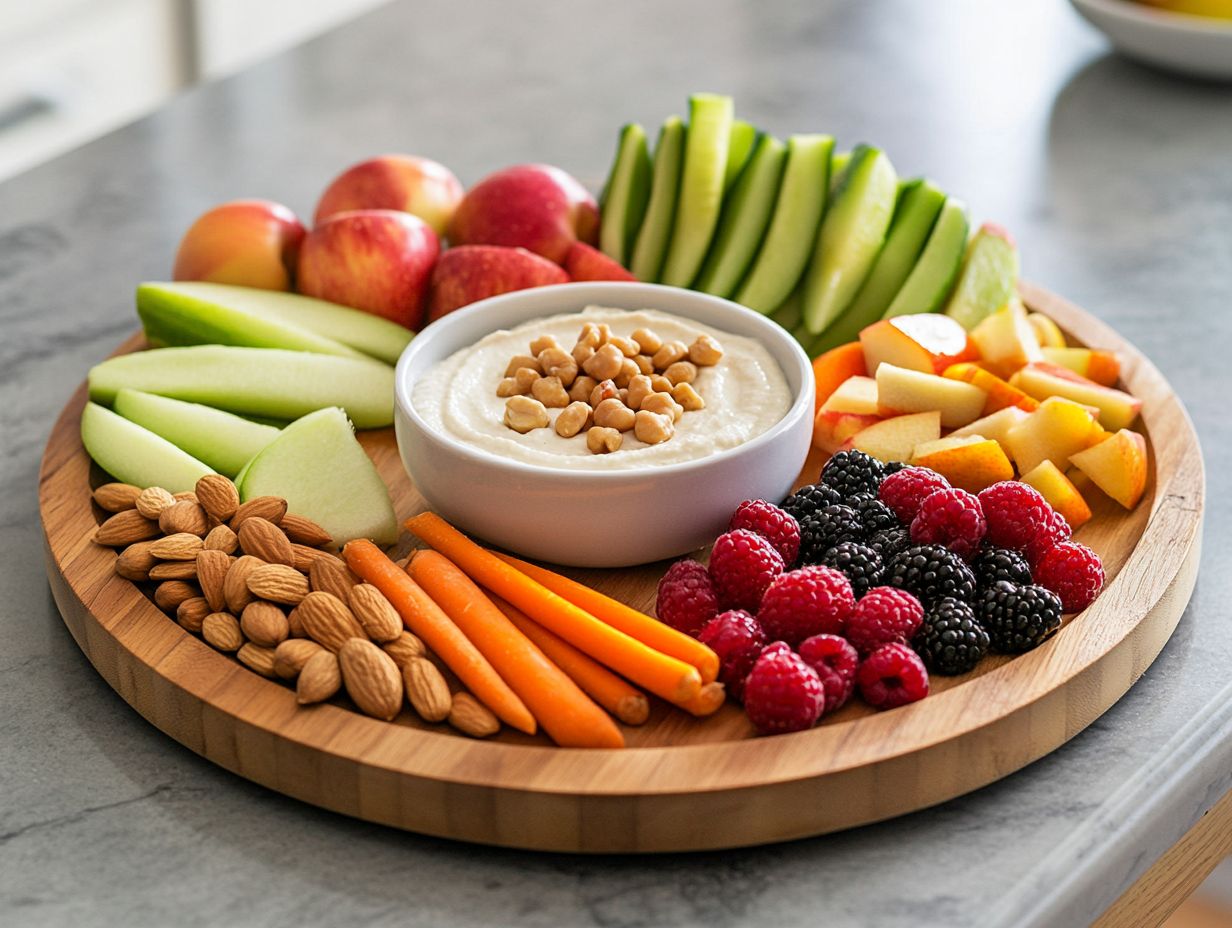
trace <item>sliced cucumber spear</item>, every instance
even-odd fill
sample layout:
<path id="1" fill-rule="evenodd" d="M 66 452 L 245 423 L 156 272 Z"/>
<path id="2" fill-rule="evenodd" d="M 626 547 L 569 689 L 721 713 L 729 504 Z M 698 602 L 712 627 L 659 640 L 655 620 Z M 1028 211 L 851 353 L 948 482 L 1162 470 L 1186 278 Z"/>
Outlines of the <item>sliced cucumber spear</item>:
<path id="1" fill-rule="evenodd" d="M 852 153 L 851 151 L 834 153 L 831 162 L 831 172 L 829 192 L 832 194 L 837 186 L 841 182 L 845 171 L 850 162 Z"/>
<path id="2" fill-rule="evenodd" d="M 783 303 L 769 314 L 772 319 L 783 328 L 789 331 L 793 331 L 801 325 L 802 315 L 801 295 L 800 288 L 796 288 Z"/>
<path id="3" fill-rule="evenodd" d="M 1002 308 L 1015 292 L 1019 270 L 1019 261 L 1016 246 L 1008 232 L 1000 226 L 986 222 L 970 241 L 959 278 L 945 312 L 969 330 L 973 328 L 987 316 Z"/>
<path id="4" fill-rule="evenodd" d="M 652 170 L 646 134 L 641 125 L 633 123 L 622 128 L 613 165 L 601 198 L 601 221 L 599 243 L 602 251 L 620 264 L 627 265 L 630 259 L 633 243 L 645 215 L 650 189 Z"/>
<path id="5" fill-rule="evenodd" d="M 690 99 L 690 115 L 679 194 L 670 242 L 661 277 L 664 284 L 687 288 L 697 276 L 715 231 L 722 205 L 732 122 L 733 102 L 730 97 L 711 94 L 695 94 Z"/>
<path id="6" fill-rule="evenodd" d="M 654 282 L 659 280 L 674 219 L 679 188 L 686 133 L 685 127 L 680 117 L 672 116 L 665 121 L 660 131 L 654 153 L 651 190 L 643 221 L 636 237 L 629 266 L 630 272 L 641 281 Z"/>
<path id="7" fill-rule="evenodd" d="M 944 302 L 952 287 L 961 262 L 968 235 L 968 220 L 965 205 L 957 199 L 947 198 L 915 265 L 883 315 L 885 319 L 907 314 L 936 312 Z"/>
<path id="8" fill-rule="evenodd" d="M 740 175 L 746 165 L 755 145 L 759 141 L 761 134 L 753 125 L 743 120 L 734 120 L 731 127 L 728 151 L 728 157 L 724 180 L 724 191 L 729 191 Z"/>

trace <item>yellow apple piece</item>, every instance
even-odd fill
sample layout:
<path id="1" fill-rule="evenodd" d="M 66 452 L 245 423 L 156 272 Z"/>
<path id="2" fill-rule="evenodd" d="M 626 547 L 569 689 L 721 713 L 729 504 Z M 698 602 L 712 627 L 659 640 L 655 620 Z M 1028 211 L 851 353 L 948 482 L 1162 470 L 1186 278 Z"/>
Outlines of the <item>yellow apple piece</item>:
<path id="1" fill-rule="evenodd" d="M 956 437 L 952 436 L 919 445 L 914 449 L 911 464 L 929 468 L 941 474 L 954 486 L 975 493 L 997 482 L 1013 479 L 1014 469 L 1005 452 L 997 441 L 976 435 Z"/>
<path id="2" fill-rule="evenodd" d="M 1121 429 L 1106 440 L 1088 449 L 1072 454 L 1069 459 L 1072 464 L 1091 479 L 1102 491 L 1127 509 L 1134 508 L 1145 493 L 1149 466 L 1145 440 L 1141 434 L 1125 429 Z"/>
<path id="3" fill-rule="evenodd" d="M 839 450 L 855 434 L 883 420 L 879 416 L 829 412 L 820 409 L 815 418 L 812 442 L 814 446 L 825 453 L 832 454 Z"/>
<path id="4" fill-rule="evenodd" d="M 1050 460 L 1045 460 L 1019 479 L 1035 488 L 1053 508 L 1063 516 L 1074 530 L 1091 519 L 1092 514 L 1090 508 L 1079 490 L 1061 470 Z"/>
<path id="5" fill-rule="evenodd" d="M 1041 461 L 1050 460 L 1059 467 L 1066 466 L 1071 455 L 1087 449 L 1097 439 L 1096 424 L 1091 412 L 1079 404 L 1063 398 L 1051 397 L 1046 400 L 1022 422 L 1009 429 L 1006 440 L 1012 458 L 1017 465 L 1020 473 L 1031 472 Z"/>
<path id="6" fill-rule="evenodd" d="M 941 415 L 936 409 L 918 413 L 898 416 L 878 422 L 859 432 L 848 440 L 845 447 L 862 451 L 884 462 L 908 461 L 916 446 L 940 438 Z"/>
<path id="7" fill-rule="evenodd" d="M 1043 358 L 1038 338 L 1020 301 L 1012 299 L 1003 308 L 988 316 L 973 329 L 970 334 L 978 349 L 983 362 L 995 373 L 1005 378 L 1025 365 Z"/>
<path id="8" fill-rule="evenodd" d="M 1043 400 L 1049 397 L 1062 397 L 1099 410 L 1099 421 L 1104 428 L 1114 431 L 1126 428 L 1137 418 L 1142 406 L 1141 400 L 1114 388 L 1101 385 L 1078 375 L 1064 367 L 1041 361 L 1027 365 L 1012 376 L 1010 383 L 1037 399 Z"/>
<path id="9" fill-rule="evenodd" d="M 1027 412 L 1032 412 L 1037 408 L 1040 402 L 984 368 L 968 362 L 951 365 L 944 371 L 943 376 L 971 384 L 986 392 L 987 397 L 982 414 L 989 415 L 1001 409 L 1009 407 L 1017 407 Z"/>
<path id="10" fill-rule="evenodd" d="M 1067 369 L 1100 385 L 1112 387 L 1116 384 L 1120 374 L 1120 363 L 1116 355 L 1111 352 L 1086 348 L 1055 347 L 1045 346 L 1041 348 L 1045 361 Z"/>
<path id="11" fill-rule="evenodd" d="M 879 415 L 878 389 L 874 378 L 856 375 L 848 378 L 828 397 L 821 407 L 821 412 L 848 413 L 863 415 Z"/>
<path id="12" fill-rule="evenodd" d="M 964 382 L 882 363 L 876 371 L 877 393 L 881 414 L 887 416 L 936 410 L 940 412 L 942 428 L 956 428 L 968 424 L 982 414 L 988 395 L 979 388 Z"/>
<path id="13" fill-rule="evenodd" d="M 963 326 L 948 316 L 932 313 L 915 313 L 882 320 L 866 327 L 860 332 L 859 339 L 863 349 L 866 369 L 869 374 L 874 374 L 881 363 L 888 363 L 903 368 L 929 373 L 940 373 L 954 363 L 979 356 Z"/>
<path id="14" fill-rule="evenodd" d="M 1034 330 L 1041 348 L 1053 347 L 1064 348 L 1067 343 L 1064 335 L 1060 328 L 1050 317 L 1038 312 L 1030 312 L 1027 317 L 1028 321 Z"/>
<path id="15" fill-rule="evenodd" d="M 1029 413 L 1022 409 L 1011 406 L 986 416 L 950 433 L 950 437 L 959 437 L 976 436 L 997 441 L 1012 461 L 1012 454 L 1007 441 L 1008 431 L 1027 418 Z"/>

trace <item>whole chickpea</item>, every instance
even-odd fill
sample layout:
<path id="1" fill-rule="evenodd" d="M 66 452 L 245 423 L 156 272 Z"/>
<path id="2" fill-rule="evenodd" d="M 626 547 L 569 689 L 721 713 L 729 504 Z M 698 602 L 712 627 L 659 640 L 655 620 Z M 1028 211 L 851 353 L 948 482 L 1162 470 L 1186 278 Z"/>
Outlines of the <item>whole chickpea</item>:
<path id="1" fill-rule="evenodd" d="M 555 337 L 549 334 L 545 334 L 538 337 L 530 342 L 530 353 L 536 357 L 544 351 L 553 348 L 560 349 L 559 343 Z"/>
<path id="2" fill-rule="evenodd" d="M 652 361 L 656 369 L 663 370 L 687 355 L 687 348 L 682 342 L 676 341 L 664 343 L 652 357 Z"/>
<path id="3" fill-rule="evenodd" d="M 641 351 L 639 344 L 633 339 L 620 336 L 612 336 L 608 343 L 616 346 L 625 357 L 630 358 L 636 357 Z"/>
<path id="4" fill-rule="evenodd" d="M 593 416 L 595 425 L 602 427 L 613 428 L 622 432 L 630 430 L 634 427 L 635 413 L 617 398 L 604 399 L 594 410 Z"/>
<path id="5" fill-rule="evenodd" d="M 592 411 L 588 404 L 576 401 L 569 404 L 558 416 L 555 423 L 555 432 L 563 438 L 572 438 L 584 429 L 590 424 Z"/>
<path id="6" fill-rule="evenodd" d="M 583 370 L 589 375 L 601 381 L 614 378 L 621 372 L 624 356 L 616 346 L 609 344 L 603 344 L 583 365 Z"/>
<path id="7" fill-rule="evenodd" d="M 622 361 L 621 369 L 614 379 L 615 384 L 620 388 L 626 387 L 632 378 L 640 374 L 640 370 L 632 358 L 625 357 Z"/>
<path id="8" fill-rule="evenodd" d="M 567 388 L 572 384 L 578 373 L 578 366 L 574 358 L 568 353 L 559 348 L 547 348 L 537 356 L 537 360 L 544 375 L 548 377 L 558 377 L 563 385 Z"/>
<path id="9" fill-rule="evenodd" d="M 642 354 L 652 355 L 659 350 L 663 342 L 661 337 L 652 330 L 644 328 L 639 328 L 632 333 L 632 339 L 638 343 Z"/>
<path id="10" fill-rule="evenodd" d="M 633 360 L 637 365 L 641 373 L 649 376 L 655 372 L 654 366 L 650 356 L 645 354 L 639 354 Z"/>
<path id="11" fill-rule="evenodd" d="M 550 420 L 546 409 L 542 403 L 537 400 L 524 396 L 516 396 L 507 400 L 504 415 L 504 424 L 515 431 L 524 434 L 538 428 L 546 427 Z"/>
<path id="12" fill-rule="evenodd" d="M 519 368 L 528 368 L 538 373 L 543 373 L 535 357 L 524 355 L 517 355 L 512 358 L 506 368 L 504 375 L 506 377 L 513 377 Z"/>
<path id="13" fill-rule="evenodd" d="M 569 402 L 569 397 L 559 377 L 551 376 L 538 379 L 532 386 L 531 393 L 534 398 L 548 408 L 565 408 Z"/>
<path id="14" fill-rule="evenodd" d="M 583 326 L 576 342 L 575 347 L 580 346 L 585 346 L 595 350 L 602 344 L 599 327 L 594 323 L 587 322 Z"/>
<path id="15" fill-rule="evenodd" d="M 644 399 L 654 393 L 650 377 L 640 374 L 630 379 L 626 403 L 630 409 L 639 410 Z"/>
<path id="16" fill-rule="evenodd" d="M 541 376 L 538 371 L 530 368 L 519 368 L 514 375 L 514 379 L 520 393 L 522 394 L 529 393 L 532 388 L 534 383 L 539 380 Z"/>
<path id="17" fill-rule="evenodd" d="M 570 400 L 588 402 L 592 391 L 598 386 L 598 382 L 593 378 L 586 375 L 581 375 L 576 378 L 569 391 Z"/>
<path id="18" fill-rule="evenodd" d="M 671 396 L 685 411 L 696 411 L 705 408 L 705 401 L 690 383 L 680 383 L 673 388 Z"/>
<path id="19" fill-rule="evenodd" d="M 664 372 L 664 375 L 674 386 L 681 383 L 692 383 L 696 378 L 698 371 L 697 367 L 689 361 L 677 361 L 669 366 Z"/>
<path id="20" fill-rule="evenodd" d="M 610 428 L 596 426 L 589 429 L 586 436 L 587 446 L 592 453 L 600 454 L 614 452 L 620 449 L 623 441 L 623 436 L 618 430 Z"/>
<path id="21" fill-rule="evenodd" d="M 688 355 L 690 361 L 699 366 L 713 366 L 723 357 L 723 350 L 720 344 L 710 336 L 704 334 L 699 336 L 689 348 Z"/>
<path id="22" fill-rule="evenodd" d="M 678 422 L 683 414 L 683 409 L 672 397 L 669 393 L 656 393 L 643 400 L 640 409 L 646 411 L 664 415 L 674 423 Z"/>
<path id="23" fill-rule="evenodd" d="M 612 380 L 608 379 L 597 384 L 593 389 L 588 399 L 589 405 L 596 409 L 602 401 L 611 398 L 616 398 L 618 395 L 618 389 Z"/>
<path id="24" fill-rule="evenodd" d="M 643 409 L 636 414 L 635 419 L 634 433 L 638 440 L 648 444 L 657 444 L 670 439 L 674 434 L 675 428 L 673 420 L 668 416 L 663 415 Z"/>

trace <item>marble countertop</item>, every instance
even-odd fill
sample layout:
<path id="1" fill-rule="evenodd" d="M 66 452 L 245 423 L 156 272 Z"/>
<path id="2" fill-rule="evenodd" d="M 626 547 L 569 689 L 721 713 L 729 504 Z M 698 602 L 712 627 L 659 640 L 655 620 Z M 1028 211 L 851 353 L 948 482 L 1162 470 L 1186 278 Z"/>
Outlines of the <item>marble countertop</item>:
<path id="1" fill-rule="evenodd" d="M 1225 462 L 1232 449 L 1232 311 L 1232 96 L 1225 87 L 1183 81 L 1122 61 L 1062 3 L 915 2 L 762 4 L 732 0 L 550 4 L 423 0 L 386 8 L 232 79 L 187 93 L 150 117 L 0 186 L 0 703 L 0 924 L 180 925 L 653 926 L 688 925 L 1068 926 L 1088 923 L 1232 786 L 1232 637 L 1227 630 L 1232 584 L 1232 506 Z M 133 284 L 167 275 L 177 237 L 197 212 L 220 200 L 257 195 L 287 202 L 307 217 L 319 190 L 343 164 L 388 149 L 428 154 L 449 164 L 468 182 L 505 163 L 548 160 L 599 186 L 622 121 L 656 124 L 699 88 L 734 93 L 740 114 L 774 131 L 831 131 L 844 147 L 865 139 L 885 147 L 902 174 L 925 173 L 1018 237 L 1026 275 L 1101 315 L 1153 358 L 1188 405 L 1206 450 L 1209 492 L 1202 572 L 1192 601 L 1165 652 L 1121 702 L 1068 745 L 1017 774 L 967 797 L 888 823 L 792 844 L 713 854 L 614 859 L 532 854 L 463 846 L 348 820 L 283 798 L 214 767 L 145 724 L 92 670 L 59 620 L 45 580 L 36 502 L 36 468 L 52 420 L 86 370 L 134 327 Z"/>

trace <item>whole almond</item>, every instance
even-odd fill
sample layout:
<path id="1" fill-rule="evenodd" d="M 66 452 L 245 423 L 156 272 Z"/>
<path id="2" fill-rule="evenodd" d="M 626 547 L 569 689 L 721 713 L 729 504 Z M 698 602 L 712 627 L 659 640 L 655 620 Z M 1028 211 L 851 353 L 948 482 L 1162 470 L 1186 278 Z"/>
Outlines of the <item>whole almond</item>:
<path id="1" fill-rule="evenodd" d="M 175 580 L 196 580 L 196 564 L 194 559 L 186 561 L 164 561 L 157 564 L 149 570 L 149 579 L 154 581 Z"/>
<path id="2" fill-rule="evenodd" d="M 194 491 L 182 491 L 173 494 L 176 501 L 188 501 L 196 503 L 199 502 Z"/>
<path id="3" fill-rule="evenodd" d="M 411 659 L 424 656 L 427 651 L 421 639 L 404 629 L 397 638 L 383 643 L 382 647 L 394 660 L 399 667 L 403 668 Z"/>
<path id="4" fill-rule="evenodd" d="M 126 547 L 134 543 L 157 537 L 162 533 L 157 522 L 146 519 L 135 509 L 126 509 L 113 514 L 97 528 L 93 541 L 100 545 L 114 547 Z"/>
<path id="5" fill-rule="evenodd" d="M 290 541 L 277 525 L 262 517 L 253 516 L 245 519 L 239 528 L 238 535 L 241 549 L 247 554 L 253 555 L 270 564 L 280 564 L 294 567 L 295 560 Z"/>
<path id="6" fill-rule="evenodd" d="M 348 601 L 352 612 L 363 627 L 369 638 L 378 643 L 382 643 L 396 640 L 402 632 L 403 624 L 399 614 L 377 587 L 366 583 L 361 583 L 351 588 Z"/>
<path id="7" fill-rule="evenodd" d="M 369 640 L 361 638 L 352 638 L 346 641 L 338 653 L 338 660 L 344 685 L 348 694 L 362 712 L 378 719 L 391 720 L 399 713 L 403 698 L 403 680 L 393 659 Z"/>
<path id="8" fill-rule="evenodd" d="M 173 505 L 176 501 L 172 493 L 161 487 L 149 487 L 141 492 L 136 501 L 135 507 L 145 518 L 157 520 L 163 511 Z"/>
<path id="9" fill-rule="evenodd" d="M 294 567 L 307 575 L 314 561 L 324 558 L 334 558 L 329 552 L 292 541 L 292 549 L 294 560 Z"/>
<path id="10" fill-rule="evenodd" d="M 101 485 L 93 491 L 94 502 L 105 511 L 113 513 L 133 509 L 142 489 L 130 484 L 114 482 Z"/>
<path id="11" fill-rule="evenodd" d="M 174 613 L 183 602 L 201 595 L 199 590 L 193 585 L 185 581 L 169 580 L 161 583 L 154 591 L 154 602 L 165 612 Z"/>
<path id="12" fill-rule="evenodd" d="M 224 524 L 218 524 L 211 529 L 204 538 L 203 548 L 210 550 L 217 550 L 229 555 L 234 554 L 238 548 L 238 536 L 230 527 Z"/>
<path id="13" fill-rule="evenodd" d="M 128 546 L 118 555 L 114 571 L 120 576 L 133 581 L 143 581 L 148 579 L 149 571 L 157 563 L 157 559 L 150 553 L 151 541 L 141 541 Z"/>
<path id="14" fill-rule="evenodd" d="M 274 671 L 281 679 L 292 680 L 299 675 L 304 666 L 311 657 L 319 653 L 328 653 L 317 643 L 308 639 L 298 639 L 288 638 L 277 645 L 274 651 Z"/>
<path id="15" fill-rule="evenodd" d="M 159 517 L 158 524 L 164 533 L 170 535 L 180 533 L 192 534 L 203 538 L 210 528 L 210 524 L 205 512 L 198 503 L 190 500 L 180 500 L 162 511 Z"/>
<path id="16" fill-rule="evenodd" d="M 248 518 L 259 517 L 276 524 L 280 522 L 287 510 L 286 500 L 278 497 L 270 496 L 258 496 L 243 503 L 229 520 L 230 527 L 237 531 Z"/>
<path id="17" fill-rule="evenodd" d="M 253 569 L 265 563 L 261 559 L 248 555 L 242 555 L 230 564 L 224 583 L 224 597 L 226 602 L 227 610 L 235 614 L 241 613 L 244 607 L 255 598 L 248 588 L 246 579 Z"/>
<path id="18" fill-rule="evenodd" d="M 185 532 L 181 532 L 162 537 L 151 542 L 150 553 L 161 560 L 180 561 L 195 561 L 198 553 L 202 548 L 202 539 L 197 535 Z"/>
<path id="19" fill-rule="evenodd" d="M 322 650 L 310 657 L 301 669 L 297 681 L 297 702 L 302 705 L 321 702 L 335 695 L 341 686 L 342 680 L 338 658 L 332 651 Z"/>
<path id="20" fill-rule="evenodd" d="M 292 567 L 281 564 L 263 564 L 252 569 L 247 575 L 247 584 L 250 591 L 255 597 L 277 603 L 293 605 L 298 604 L 309 592 L 309 583 L 307 577 Z"/>
<path id="21" fill-rule="evenodd" d="M 240 647 L 236 655 L 240 662 L 255 672 L 265 677 L 272 678 L 276 676 L 274 665 L 274 649 L 261 646 L 248 641 Z"/>
<path id="22" fill-rule="evenodd" d="M 329 559 L 323 558 L 313 562 L 309 570 L 310 583 L 312 590 L 330 593 L 344 602 L 348 601 L 350 589 L 359 582 L 358 578 L 346 565 L 342 560 L 337 558 Z"/>
<path id="23" fill-rule="evenodd" d="M 333 544 L 333 537 L 317 523 L 307 517 L 295 514 L 287 513 L 282 518 L 278 524 L 290 540 L 313 548 L 317 548 Z"/>
<path id="24" fill-rule="evenodd" d="M 239 623 L 233 615 L 223 612 L 217 612 L 206 615 L 202 623 L 202 634 L 206 641 L 220 651 L 230 652 L 238 650 L 244 644 L 244 638 Z"/>
<path id="25" fill-rule="evenodd" d="M 289 638 L 296 639 L 308 639 L 307 631 L 304 628 L 298 605 L 287 614 L 289 631 Z"/>
<path id="26" fill-rule="evenodd" d="M 481 738 L 489 736 L 499 731 L 500 723 L 495 715 L 468 693 L 460 692 L 452 696 L 452 706 L 448 715 L 448 724 L 472 737 Z"/>
<path id="27" fill-rule="evenodd" d="M 308 593 L 297 608 L 298 617 L 309 637 L 333 652 L 338 652 L 348 639 L 365 637 L 363 629 L 344 602 L 331 594 L 317 591 Z"/>
<path id="28" fill-rule="evenodd" d="M 201 549 L 196 556 L 197 581 L 201 588 L 203 596 L 207 599 L 212 611 L 222 611 L 226 608 L 225 581 L 233 559 L 223 551 L 207 549 Z"/>
<path id="29" fill-rule="evenodd" d="M 208 474 L 199 479 L 195 487 L 195 492 L 197 500 L 207 514 L 220 522 L 225 522 L 235 515 L 240 505 L 239 494 L 233 482 L 225 476 L 218 474 Z"/>
<path id="30" fill-rule="evenodd" d="M 259 646 L 270 648 L 276 647 L 288 637 L 289 627 L 286 615 L 276 606 L 271 603 L 262 601 L 254 601 L 245 607 L 240 619 L 240 626 L 245 636 Z"/>
<path id="31" fill-rule="evenodd" d="M 444 677 L 434 664 L 421 656 L 409 659 L 402 668 L 402 675 L 408 700 L 417 713 L 423 720 L 434 723 L 444 721 L 450 714 L 453 698 Z"/>
<path id="32" fill-rule="evenodd" d="M 176 611 L 176 622 L 186 630 L 193 633 L 201 633 L 204 620 L 211 612 L 207 602 L 203 597 L 196 597 L 182 601 Z"/>

